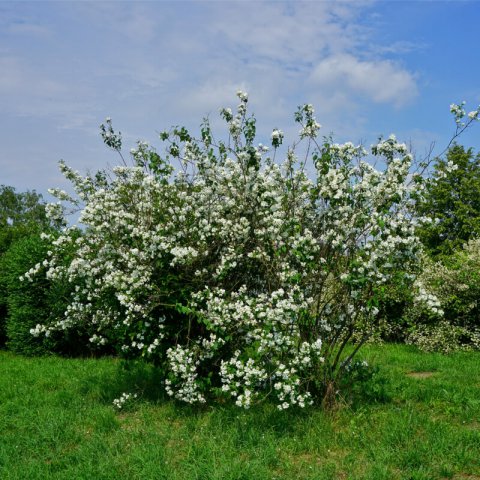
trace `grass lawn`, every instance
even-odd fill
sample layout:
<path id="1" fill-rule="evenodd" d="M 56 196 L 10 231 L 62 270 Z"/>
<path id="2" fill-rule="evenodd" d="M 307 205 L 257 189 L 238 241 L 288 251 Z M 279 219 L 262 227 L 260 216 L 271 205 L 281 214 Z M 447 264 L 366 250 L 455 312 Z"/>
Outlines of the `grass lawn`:
<path id="1" fill-rule="evenodd" d="M 312 408 L 302 411 L 277 411 L 274 406 L 265 404 L 247 411 L 224 405 L 194 408 L 161 399 L 159 381 L 154 371 L 146 365 L 122 369 L 117 359 L 22 358 L 0 350 L 0 479 L 38 479 L 143 479 L 203 479 L 207 480 L 260 479 L 410 479 L 480 479 L 480 353 L 463 353 L 447 356 L 420 353 L 410 346 L 368 346 L 358 357 L 380 367 L 377 387 L 385 388 L 386 396 L 381 403 L 360 393 L 352 405 L 344 405 L 331 414 Z M 115 412 L 111 402 L 124 391 L 140 391 L 140 397 L 127 411 Z"/>

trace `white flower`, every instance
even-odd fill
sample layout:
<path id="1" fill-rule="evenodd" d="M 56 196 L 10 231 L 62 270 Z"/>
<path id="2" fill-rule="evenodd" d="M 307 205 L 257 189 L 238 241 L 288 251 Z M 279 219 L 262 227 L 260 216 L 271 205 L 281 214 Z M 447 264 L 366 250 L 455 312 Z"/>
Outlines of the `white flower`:
<path id="1" fill-rule="evenodd" d="M 241 90 L 238 90 L 236 94 L 237 96 L 241 101 L 246 103 L 248 100 L 248 94 L 245 92 Z"/>

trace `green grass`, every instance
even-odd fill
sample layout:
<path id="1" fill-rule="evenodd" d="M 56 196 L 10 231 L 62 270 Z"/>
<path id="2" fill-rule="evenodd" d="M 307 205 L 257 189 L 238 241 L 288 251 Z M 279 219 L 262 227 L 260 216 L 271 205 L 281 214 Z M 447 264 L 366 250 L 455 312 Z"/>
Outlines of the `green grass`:
<path id="1" fill-rule="evenodd" d="M 167 479 L 244 480 L 267 479 L 456 479 L 480 479 L 480 353 L 461 353 L 446 357 L 435 354 L 424 354 L 406 346 L 366 347 L 361 357 L 380 367 L 378 385 L 384 384 L 386 398 L 380 403 L 360 392 L 351 406 L 343 405 L 334 412 L 326 413 L 318 409 L 280 412 L 269 404 L 245 411 L 224 404 L 197 409 L 162 399 L 155 371 L 147 366 L 139 366 L 125 371 L 116 359 L 24 358 L 0 351 L 0 479 L 36 479 Z M 124 391 L 140 391 L 140 399 L 127 411 L 115 412 L 111 402 Z M 411 376 L 412 372 L 432 372 L 430 376 Z"/>

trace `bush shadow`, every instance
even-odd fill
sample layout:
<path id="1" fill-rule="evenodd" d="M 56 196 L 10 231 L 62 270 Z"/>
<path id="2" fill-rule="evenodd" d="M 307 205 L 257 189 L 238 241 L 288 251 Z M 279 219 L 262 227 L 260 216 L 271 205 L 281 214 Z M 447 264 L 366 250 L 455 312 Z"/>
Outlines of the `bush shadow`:
<path id="1" fill-rule="evenodd" d="M 118 360 L 113 371 L 103 371 L 87 376 L 80 387 L 80 393 L 92 399 L 105 404 L 111 404 L 113 400 L 125 392 L 138 394 L 139 399 L 153 403 L 166 401 L 168 397 L 165 392 L 163 385 L 164 376 L 160 368 L 148 363 L 137 360 Z"/>

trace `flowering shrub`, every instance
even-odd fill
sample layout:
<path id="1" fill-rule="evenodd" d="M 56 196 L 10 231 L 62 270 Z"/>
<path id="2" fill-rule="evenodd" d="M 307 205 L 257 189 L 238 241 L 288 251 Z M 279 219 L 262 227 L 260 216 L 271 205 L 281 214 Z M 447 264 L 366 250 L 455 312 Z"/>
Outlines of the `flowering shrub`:
<path id="1" fill-rule="evenodd" d="M 372 146 L 370 154 L 386 166 L 379 171 L 365 160 L 369 153 L 361 146 L 333 143 L 331 139 L 318 140 L 319 128 L 311 104 L 300 107 L 294 117 L 300 128 L 299 138 L 288 150 L 281 165 L 273 160 L 285 137 L 278 128 L 271 135 L 272 155 L 267 147 L 255 144 L 256 118 L 247 115 L 248 94 L 240 92 L 237 110 L 220 110 L 229 130 L 229 140 L 217 142 L 206 119 L 202 125 L 200 139 L 193 138 L 186 129 L 177 127 L 159 136 L 167 144 L 163 155 L 143 141 L 130 151 L 134 166 L 116 167 L 112 175 L 102 172 L 85 178 L 62 163 L 61 169 L 74 186 L 77 197 L 72 199 L 64 192 L 54 192 L 61 200 L 84 206 L 79 221 L 86 226 L 80 236 L 76 227 L 65 228 L 62 235 L 53 241 L 46 261 L 47 277 L 76 285 L 64 316 L 32 330 L 34 336 L 81 326 L 89 331 L 91 344 L 115 346 L 123 356 L 148 358 L 164 369 L 166 391 L 170 396 L 191 403 L 204 403 L 212 396 L 226 396 L 243 408 L 269 395 L 282 410 L 294 405 L 302 407 L 332 394 L 346 369 L 377 323 L 378 306 L 393 278 L 407 288 L 413 284 L 420 251 L 410 213 L 413 196 L 421 179 L 407 182 L 412 159 L 405 146 L 392 135 Z M 106 144 L 121 154 L 122 140 L 108 119 L 101 132 Z M 51 217 L 63 218 L 65 203 L 59 202 L 48 209 Z M 76 250 L 70 263 L 62 262 L 64 248 Z M 355 335 L 354 348 L 345 348 Z M 305 155 L 297 154 L 300 144 Z M 36 274 L 33 268 L 26 277 Z"/>
<path id="2" fill-rule="evenodd" d="M 480 344 L 480 337 L 478 332 L 472 332 L 465 328 L 457 325 L 453 325 L 444 319 L 432 324 L 417 324 L 407 337 L 406 343 L 414 345 L 426 352 L 439 352 L 447 354 L 464 349 L 479 348 Z"/>
<path id="3" fill-rule="evenodd" d="M 450 256 L 437 261 L 425 259 L 424 268 L 418 280 L 430 292 L 429 296 L 431 308 L 426 312 L 422 306 L 417 305 L 408 314 L 414 326 L 408 338 L 408 342 L 415 344 L 427 351 L 441 351 L 445 353 L 462 348 L 480 348 L 480 238 L 468 242 L 463 249 L 457 251 Z"/>

